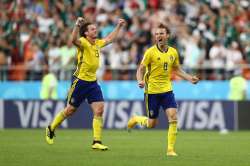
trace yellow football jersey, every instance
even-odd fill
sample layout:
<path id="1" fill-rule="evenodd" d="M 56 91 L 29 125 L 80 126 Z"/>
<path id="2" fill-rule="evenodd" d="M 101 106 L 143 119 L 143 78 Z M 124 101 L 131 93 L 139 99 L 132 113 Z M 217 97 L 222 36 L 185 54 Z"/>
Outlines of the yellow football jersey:
<path id="1" fill-rule="evenodd" d="M 145 93 L 151 94 L 155 94 L 167 92 L 172 90 L 172 86 L 171 79 L 172 68 L 179 65 L 179 57 L 176 49 L 172 47 L 168 47 L 168 50 L 165 52 L 160 51 L 156 44 L 148 49 L 146 51 L 142 60 L 141 64 L 146 66 L 146 72 L 144 77 L 145 83 Z"/>
<path id="2" fill-rule="evenodd" d="M 100 39 L 97 39 L 93 45 L 86 39 L 86 38 L 82 37 L 79 39 L 83 48 L 83 50 L 79 50 L 81 49 L 77 48 L 77 67 L 75 73 L 74 71 L 74 76 L 75 76 L 80 79 L 87 81 L 94 81 L 97 79 L 96 76 L 96 72 L 99 66 L 100 48 L 104 47 L 105 45 L 105 41 Z"/>

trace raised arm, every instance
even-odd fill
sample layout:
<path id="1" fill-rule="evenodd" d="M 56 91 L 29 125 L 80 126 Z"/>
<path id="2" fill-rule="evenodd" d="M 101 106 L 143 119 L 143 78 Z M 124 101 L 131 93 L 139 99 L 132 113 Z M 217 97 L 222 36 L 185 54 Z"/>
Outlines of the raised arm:
<path id="1" fill-rule="evenodd" d="M 119 19 L 118 23 L 114 30 L 104 38 L 105 42 L 106 45 L 112 43 L 114 39 L 116 39 L 119 32 L 123 25 L 124 27 L 125 23 L 125 20 L 123 19 Z"/>
<path id="2" fill-rule="evenodd" d="M 72 32 L 71 38 L 70 39 L 73 44 L 80 49 L 83 50 L 83 46 L 82 48 L 79 38 L 78 40 L 79 29 L 81 25 L 85 22 L 85 19 L 81 17 L 78 17 Z"/>
<path id="3" fill-rule="evenodd" d="M 144 88 L 145 84 L 144 80 L 144 76 L 146 69 L 146 67 L 142 64 L 140 64 L 137 70 L 136 76 L 138 85 L 140 88 Z"/>
<path id="4" fill-rule="evenodd" d="M 179 65 L 178 66 L 174 68 L 175 73 L 182 78 L 189 81 L 190 82 L 194 84 L 198 83 L 199 82 L 199 78 L 197 76 L 193 76 L 187 73 L 183 70 L 182 69 Z"/>

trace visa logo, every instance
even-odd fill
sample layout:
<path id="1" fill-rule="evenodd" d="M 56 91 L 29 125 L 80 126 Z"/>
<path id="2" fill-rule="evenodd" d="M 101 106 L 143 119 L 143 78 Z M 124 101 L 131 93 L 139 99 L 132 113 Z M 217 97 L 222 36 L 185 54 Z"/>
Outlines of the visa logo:
<path id="1" fill-rule="evenodd" d="M 43 101 L 45 102 L 37 101 L 29 101 L 25 103 L 21 101 L 15 101 L 14 103 L 17 107 L 17 108 L 20 118 L 21 127 L 24 128 L 28 128 L 29 126 L 32 128 L 45 128 L 53 119 L 53 117 L 65 107 L 65 103 L 63 101 L 59 101 L 55 103 L 54 101 Z M 67 128 L 68 126 L 67 120 L 66 120 L 60 125 L 64 128 Z M 53 112 L 54 114 L 50 113 Z M 53 110 L 55 111 L 50 111 Z"/>

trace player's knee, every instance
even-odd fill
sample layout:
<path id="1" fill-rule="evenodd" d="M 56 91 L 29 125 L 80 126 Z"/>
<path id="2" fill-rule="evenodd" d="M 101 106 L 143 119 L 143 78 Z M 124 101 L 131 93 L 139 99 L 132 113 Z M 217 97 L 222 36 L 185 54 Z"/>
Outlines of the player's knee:
<path id="1" fill-rule="evenodd" d="M 71 106 L 67 106 L 64 113 L 66 117 L 71 116 L 76 110 L 77 109 Z"/>
<path id="2" fill-rule="evenodd" d="M 177 115 L 175 114 L 173 114 L 168 117 L 170 122 L 172 122 L 176 121 L 177 123 Z"/>
<path id="3" fill-rule="evenodd" d="M 97 107 L 94 111 L 95 116 L 102 116 L 102 115 L 104 111 L 104 105 L 101 105 Z"/>

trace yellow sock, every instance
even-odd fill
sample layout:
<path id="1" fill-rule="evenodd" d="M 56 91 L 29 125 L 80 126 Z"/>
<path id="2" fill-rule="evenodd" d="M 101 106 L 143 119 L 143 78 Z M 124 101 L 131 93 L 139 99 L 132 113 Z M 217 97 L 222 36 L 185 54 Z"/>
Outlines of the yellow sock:
<path id="1" fill-rule="evenodd" d="M 142 126 L 148 127 L 148 117 L 144 116 L 135 116 L 135 121 L 141 125 Z"/>
<path id="2" fill-rule="evenodd" d="M 170 151 L 174 150 L 174 146 L 176 141 L 177 129 L 177 122 L 171 122 L 169 123 L 168 138 L 168 151 Z"/>
<path id="3" fill-rule="evenodd" d="M 56 115 L 56 116 L 51 124 L 51 128 L 53 131 L 63 122 L 66 117 L 64 114 L 64 110 L 60 112 Z"/>
<path id="4" fill-rule="evenodd" d="M 101 137 L 102 133 L 103 122 L 102 117 L 98 117 L 94 116 L 92 126 L 93 124 L 93 133 L 94 141 L 101 141 Z"/>

